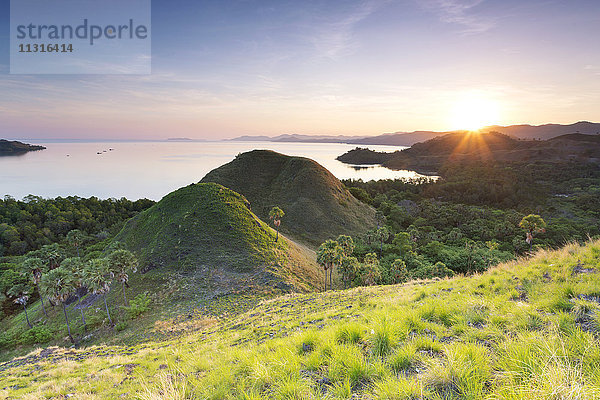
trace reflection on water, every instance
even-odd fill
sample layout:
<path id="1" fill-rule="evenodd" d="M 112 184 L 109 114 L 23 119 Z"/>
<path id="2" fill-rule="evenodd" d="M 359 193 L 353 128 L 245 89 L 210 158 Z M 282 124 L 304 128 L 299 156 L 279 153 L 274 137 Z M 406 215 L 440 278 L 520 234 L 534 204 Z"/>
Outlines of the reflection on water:
<path id="1" fill-rule="evenodd" d="M 29 194 L 50 197 L 75 195 L 83 197 L 96 196 L 100 198 L 110 197 L 136 199 L 145 197 L 157 200 L 166 194 L 178 188 L 198 181 L 211 170 L 232 160 L 237 154 L 254 149 L 270 149 L 284 154 L 309 157 L 318 162 L 340 179 L 361 179 L 365 181 L 374 179 L 417 178 L 422 176 L 413 171 L 393 171 L 378 165 L 361 166 L 343 164 L 334 158 L 357 146 L 344 144 L 247 142 L 104 142 L 98 143 L 34 142 L 46 146 L 46 150 L 27 153 L 21 157 L 0 157 L 0 195 L 7 194 L 19 199 Z M 394 146 L 368 146 L 375 151 L 394 151 L 402 148 Z"/>
<path id="2" fill-rule="evenodd" d="M 18 152 L 14 153 L 2 153 L 1 152 L 0 157 L 13 157 L 13 158 L 25 156 L 24 155 L 28 153 L 26 152 Z"/>
<path id="3" fill-rule="evenodd" d="M 374 164 L 368 165 L 363 165 L 347 164 L 348 166 L 356 171 L 361 171 L 370 169 L 375 168 L 381 168 L 381 165 L 377 164 L 373 165 Z"/>

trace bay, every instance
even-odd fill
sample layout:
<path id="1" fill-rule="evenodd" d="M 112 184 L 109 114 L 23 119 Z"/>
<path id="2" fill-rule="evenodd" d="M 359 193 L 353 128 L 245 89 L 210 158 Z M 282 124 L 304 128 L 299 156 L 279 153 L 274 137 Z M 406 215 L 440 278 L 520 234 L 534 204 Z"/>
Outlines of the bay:
<path id="1" fill-rule="evenodd" d="M 403 178 L 415 178 L 423 176 L 413 171 L 395 171 L 379 166 L 352 166 L 336 161 L 336 157 L 356 147 L 355 145 L 328 143 L 295 143 L 223 141 L 217 142 L 180 142 L 166 141 L 144 142 L 100 142 L 32 141 L 27 142 L 46 146 L 46 150 L 26 153 L 20 156 L 0 157 L 0 195 L 8 195 L 20 199 L 30 194 L 44 197 L 71 196 L 107 198 L 118 198 L 125 197 L 132 200 L 143 198 L 158 200 L 173 190 L 199 181 L 206 173 L 232 160 L 237 154 L 255 149 L 270 149 L 288 155 L 308 157 L 318 162 L 340 179 L 356 179 L 371 180 Z M 375 151 L 394 151 L 404 148 L 396 146 L 368 146 Z"/>

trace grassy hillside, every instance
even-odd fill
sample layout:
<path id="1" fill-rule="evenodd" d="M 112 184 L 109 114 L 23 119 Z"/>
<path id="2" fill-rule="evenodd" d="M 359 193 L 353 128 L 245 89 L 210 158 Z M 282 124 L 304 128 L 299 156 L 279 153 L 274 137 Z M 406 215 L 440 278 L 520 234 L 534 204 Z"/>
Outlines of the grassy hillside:
<path id="1" fill-rule="evenodd" d="M 212 183 L 191 184 L 169 194 L 159 202 L 130 220 L 114 239 L 138 255 L 143 271 L 163 267 L 196 272 L 205 283 L 207 288 L 216 291 L 222 287 L 229 288 L 233 287 L 244 288 L 254 285 L 274 285 L 288 289 L 305 290 L 314 283 L 316 266 L 312 255 L 285 238 L 275 242 L 275 232 L 250 211 L 248 201 L 241 195 L 220 185 Z"/>
<path id="2" fill-rule="evenodd" d="M 319 164 L 307 158 L 286 156 L 272 151 L 255 150 L 237 156 L 235 160 L 212 171 L 203 178 L 201 182 L 216 182 L 244 195 L 250 201 L 253 212 L 266 221 L 270 209 L 274 206 L 280 206 L 286 214 L 282 221 L 281 230 L 312 244 L 317 244 L 340 234 L 355 234 L 364 232 L 375 225 L 374 210 L 353 197 L 333 175 Z"/>
<path id="3" fill-rule="evenodd" d="M 352 289 L 347 291 L 288 295 L 264 302 L 247 313 L 209 325 L 205 329 L 176 340 L 128 347 L 110 346 L 80 350 L 53 348 L 33 352 L 28 357 L 0 365 L 0 396 L 33 399 L 46 398 L 235 399 L 597 399 L 600 395 L 600 241 L 582 246 L 570 245 L 558 251 L 541 251 L 533 258 L 499 266 L 481 275 L 441 280 L 413 282 L 403 285 Z"/>
<path id="4" fill-rule="evenodd" d="M 316 257 L 313 251 L 280 235 L 275 242 L 276 233 L 249 210 L 246 198 L 216 183 L 190 185 L 167 195 L 159 202 L 128 221 L 114 240 L 137 253 L 140 263 L 138 272 L 130 274 L 129 287 L 126 291 L 129 301 L 144 293 L 150 305 L 140 316 L 132 318 L 125 306 L 121 285 L 114 280 L 107 299 L 112 319 L 118 326 L 111 330 L 102 297 L 89 295 L 83 298 L 86 325 L 84 325 L 75 295 L 68 301 L 66 311 L 76 343 L 83 345 L 106 343 L 136 343 L 167 337 L 180 336 L 182 331 L 202 327 L 206 319 L 223 318 L 235 315 L 254 306 L 262 299 L 293 291 L 307 291 L 322 286 L 322 271 L 315 261 Z M 47 317 L 43 312 L 40 301 L 36 299 L 28 304 L 28 315 L 35 329 L 28 329 L 22 309 L 3 319 L 4 328 L 0 332 L 0 361 L 31 351 L 36 342 L 51 345 L 68 345 L 66 322 L 61 307 L 51 307 L 46 299 Z M 157 322 L 163 328 L 156 330 Z"/>

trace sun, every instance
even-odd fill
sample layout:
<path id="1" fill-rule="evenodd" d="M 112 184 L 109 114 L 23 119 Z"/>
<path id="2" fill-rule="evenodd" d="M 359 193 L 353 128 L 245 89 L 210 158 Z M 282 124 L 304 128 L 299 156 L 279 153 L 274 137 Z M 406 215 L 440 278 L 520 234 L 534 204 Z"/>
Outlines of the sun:
<path id="1" fill-rule="evenodd" d="M 458 100 L 453 109 L 451 118 L 453 127 L 458 130 L 463 130 L 476 131 L 486 126 L 498 124 L 499 118 L 499 106 L 495 101 L 481 96 L 468 96 Z"/>

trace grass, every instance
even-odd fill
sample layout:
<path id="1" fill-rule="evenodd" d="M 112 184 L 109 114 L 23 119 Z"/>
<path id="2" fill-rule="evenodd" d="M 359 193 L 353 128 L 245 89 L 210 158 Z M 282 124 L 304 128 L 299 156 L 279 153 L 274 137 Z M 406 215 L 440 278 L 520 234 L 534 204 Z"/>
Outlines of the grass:
<path id="1" fill-rule="evenodd" d="M 201 182 L 216 182 L 244 195 L 251 203 L 253 211 L 264 221 L 268 221 L 268 213 L 273 206 L 280 206 L 285 213 L 281 225 L 281 229 L 306 243 L 317 245 L 340 234 L 355 235 L 375 227 L 375 210 L 352 196 L 339 180 L 323 167 L 314 161 L 306 158 L 289 156 L 266 150 L 256 150 L 240 154 L 232 161 L 210 172 L 203 178 Z"/>
<path id="2" fill-rule="evenodd" d="M 130 220 L 114 239 L 137 253 L 144 268 L 165 267 L 177 264 L 179 270 L 196 273 L 192 276 L 198 283 L 208 287 L 222 289 L 218 286 L 236 287 L 240 281 L 251 282 L 257 285 L 268 285 L 278 278 L 283 278 L 285 284 L 298 290 L 307 290 L 317 283 L 316 263 L 307 251 L 285 238 L 275 241 L 276 232 L 252 213 L 248 201 L 241 195 L 216 183 L 201 183 L 181 188 L 167 195 L 159 202 Z"/>
<path id="3" fill-rule="evenodd" d="M 75 302 L 66 308 L 74 337 L 83 345 L 106 343 L 133 344 L 145 341 L 178 336 L 188 330 L 200 330 L 212 319 L 226 319 L 244 312 L 253 307 L 260 301 L 290 291 L 306 292 L 322 284 L 321 269 L 316 265 L 314 252 L 280 235 L 279 240 L 275 242 L 276 232 L 252 213 L 244 197 L 216 183 L 188 185 L 167 195 L 157 204 L 128 221 L 116 239 L 138 254 L 140 261 L 140 272 L 131 275 L 127 296 L 133 302 L 136 295 L 147 293 L 150 309 L 138 316 L 132 316 L 124 310 L 120 285 L 113 285 L 108 301 L 112 318 L 116 325 L 114 330 L 109 329 L 107 316 L 101 299 L 84 311 L 88 327 L 82 325 Z M 29 305 L 28 313 L 36 329 L 28 331 L 23 312 L 4 319 L 6 328 L 0 335 L 0 349 L 11 349 L 0 354 L 1 361 L 32 351 L 35 345 L 66 345 L 66 324 L 59 308 L 46 305 L 50 316 L 44 316 L 39 301 Z"/>
<path id="4" fill-rule="evenodd" d="M 159 399 L 398 399 L 430 400 L 453 399 L 600 399 L 600 345 L 597 318 L 600 272 L 572 273 L 577 262 L 600 271 L 600 241 L 594 241 L 583 246 L 569 245 L 559 251 L 541 251 L 531 259 L 503 264 L 481 275 L 415 282 L 402 285 L 362 288 L 326 293 L 291 294 L 264 300 L 246 312 L 218 320 L 203 328 L 167 341 L 148 342 L 129 347 L 105 346 L 77 350 L 57 348 L 51 356 L 8 368 L 0 365 L 0 397 L 39 399 L 75 394 L 86 399 L 118 398 Z M 528 295 L 512 299 L 512 292 L 525 290 Z"/>

